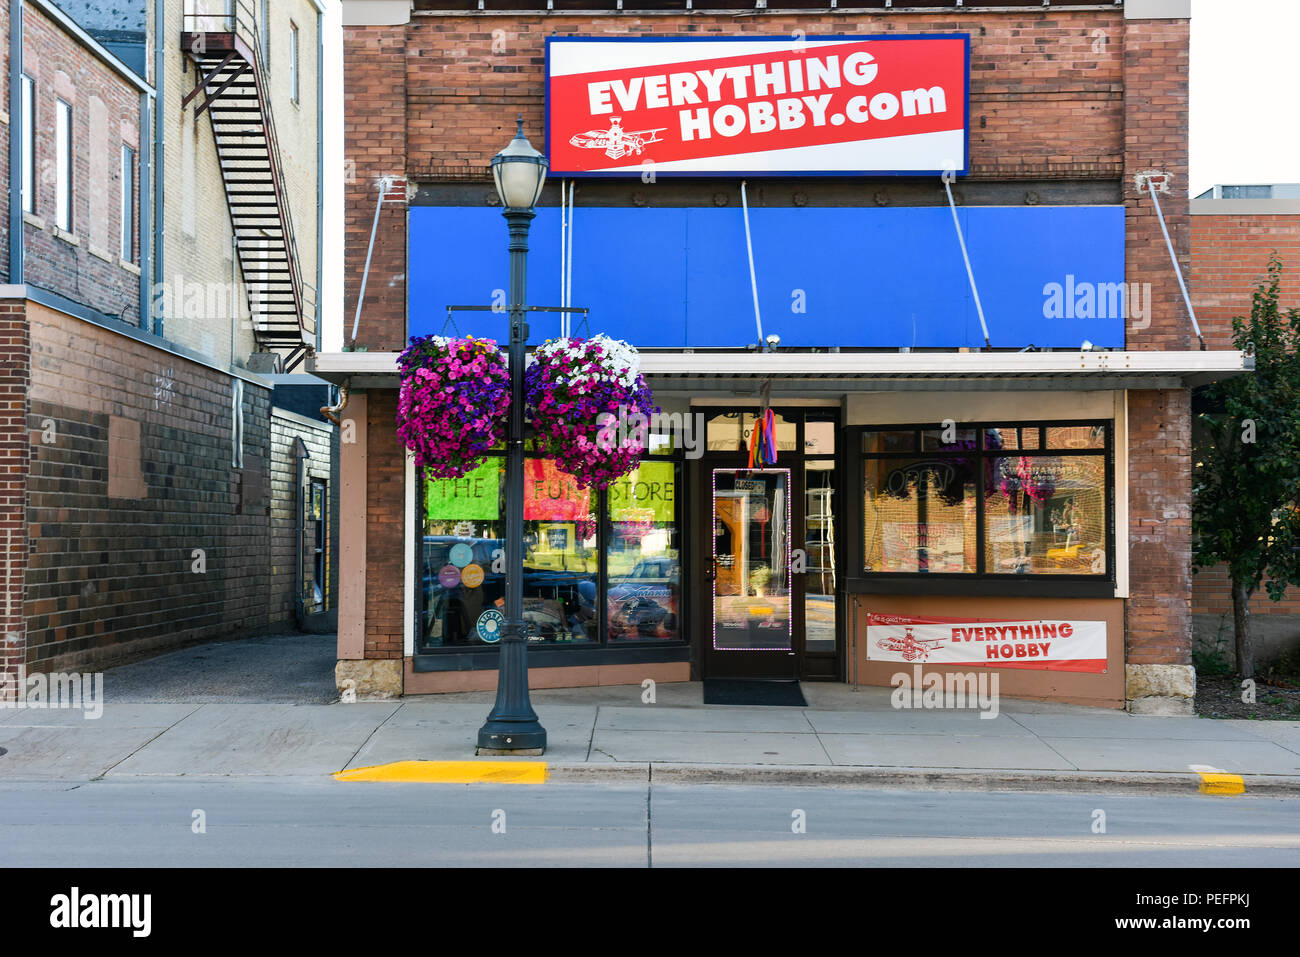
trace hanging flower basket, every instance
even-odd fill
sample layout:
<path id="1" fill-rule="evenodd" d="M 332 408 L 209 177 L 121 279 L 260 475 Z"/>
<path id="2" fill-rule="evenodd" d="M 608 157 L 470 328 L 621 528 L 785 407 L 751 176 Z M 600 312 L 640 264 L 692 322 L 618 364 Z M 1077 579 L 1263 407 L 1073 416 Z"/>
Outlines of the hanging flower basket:
<path id="1" fill-rule="evenodd" d="M 505 413 L 510 401 L 508 369 L 505 360 L 494 339 L 414 337 L 398 359 L 401 381 L 398 400 L 397 433 L 404 445 L 414 453 L 416 466 L 435 478 L 459 478 L 482 463 L 487 451 L 504 440 Z"/>
<path id="2" fill-rule="evenodd" d="M 534 431 L 539 451 L 555 460 L 560 470 L 574 476 L 585 487 L 603 489 L 637 467 L 645 450 L 650 419 L 655 411 L 651 392 L 640 373 L 637 351 L 625 342 L 598 335 L 589 339 L 550 339 L 535 350 L 525 373 L 526 420 Z"/>

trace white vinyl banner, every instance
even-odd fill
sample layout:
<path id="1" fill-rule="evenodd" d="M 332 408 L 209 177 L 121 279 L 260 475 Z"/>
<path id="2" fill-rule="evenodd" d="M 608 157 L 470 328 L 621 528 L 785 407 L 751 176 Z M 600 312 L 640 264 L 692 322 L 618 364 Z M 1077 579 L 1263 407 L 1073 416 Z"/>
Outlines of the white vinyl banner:
<path id="1" fill-rule="evenodd" d="M 962 666 L 983 666 L 1102 673 L 1106 665 L 1106 622 L 1071 619 L 1007 620 L 982 620 L 929 618 L 868 614 L 867 657 L 871 660 Z"/>

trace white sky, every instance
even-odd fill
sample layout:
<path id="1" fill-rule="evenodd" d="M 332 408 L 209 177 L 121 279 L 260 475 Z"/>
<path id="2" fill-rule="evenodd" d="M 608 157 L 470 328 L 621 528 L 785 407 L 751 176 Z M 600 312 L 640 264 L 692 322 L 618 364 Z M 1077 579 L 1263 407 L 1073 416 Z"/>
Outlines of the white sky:
<path id="1" fill-rule="evenodd" d="M 1295 98 L 1300 89 L 1300 0 L 1193 0 L 1190 59 L 1190 195 L 1194 196 L 1216 184 L 1300 183 L 1300 112 Z"/>

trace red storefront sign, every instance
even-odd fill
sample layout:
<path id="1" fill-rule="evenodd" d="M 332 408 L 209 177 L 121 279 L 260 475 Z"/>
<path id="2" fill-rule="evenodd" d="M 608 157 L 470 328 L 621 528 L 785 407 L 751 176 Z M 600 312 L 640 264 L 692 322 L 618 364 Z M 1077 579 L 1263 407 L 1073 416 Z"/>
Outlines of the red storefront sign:
<path id="1" fill-rule="evenodd" d="M 553 176 L 626 172 L 707 175 L 811 172 L 857 174 L 966 172 L 969 37 L 956 34 L 912 37 L 698 40 L 612 40 L 551 38 L 547 44 L 547 151 Z"/>
<path id="2" fill-rule="evenodd" d="M 1104 673 L 1106 666 L 1106 622 L 1069 619 L 993 620 L 934 618 L 868 614 L 867 657 L 871 660 L 964 667 L 978 666 L 1097 673 Z"/>

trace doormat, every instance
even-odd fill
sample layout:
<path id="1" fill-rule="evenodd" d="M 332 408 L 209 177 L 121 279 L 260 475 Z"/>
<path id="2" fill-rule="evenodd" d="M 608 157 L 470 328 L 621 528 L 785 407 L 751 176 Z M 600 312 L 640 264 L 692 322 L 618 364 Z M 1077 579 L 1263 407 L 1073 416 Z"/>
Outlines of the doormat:
<path id="1" fill-rule="evenodd" d="M 798 681 L 786 680 L 708 679 L 703 680 L 703 704 L 727 705 L 808 707 Z"/>

